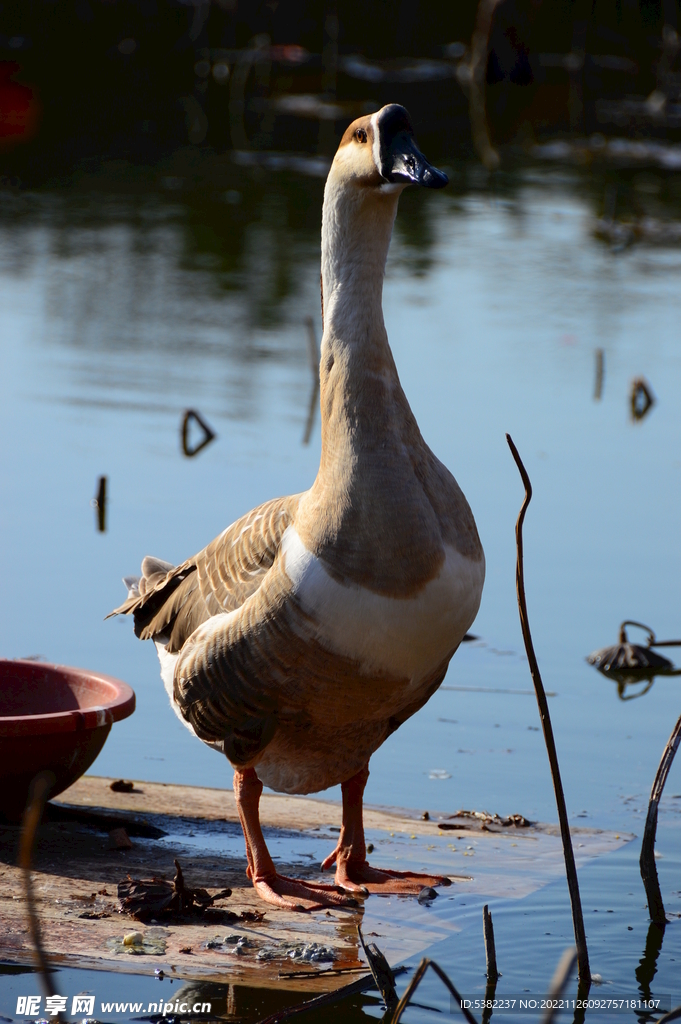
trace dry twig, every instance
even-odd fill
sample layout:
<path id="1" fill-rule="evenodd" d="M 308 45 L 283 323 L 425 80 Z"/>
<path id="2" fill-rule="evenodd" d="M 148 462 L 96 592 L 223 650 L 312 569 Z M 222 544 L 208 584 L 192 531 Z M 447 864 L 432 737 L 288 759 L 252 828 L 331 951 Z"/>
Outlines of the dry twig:
<path id="1" fill-rule="evenodd" d="M 56 995 L 52 982 L 50 972 L 42 942 L 39 918 L 34 898 L 31 873 L 32 857 L 37 830 L 41 820 L 46 800 L 55 782 L 55 775 L 49 771 L 44 771 L 35 776 L 31 784 L 27 806 L 24 814 L 20 841 L 18 862 L 22 870 L 29 922 L 29 927 L 34 949 L 34 953 L 42 987 L 46 998 Z M 63 1015 L 60 1011 L 56 1016 L 56 1020 L 63 1021 Z"/>
<path id="2" fill-rule="evenodd" d="M 665 747 L 652 787 L 648 809 L 640 857 L 640 869 L 652 922 L 664 929 L 667 922 L 655 862 L 655 843 L 659 804 L 666 780 L 681 739 L 681 716 L 680 716 Z"/>
<path id="3" fill-rule="evenodd" d="M 505 435 L 525 487 L 525 496 L 516 524 L 517 567 L 516 574 L 517 594 L 522 633 L 540 713 L 541 722 L 549 759 L 558 812 L 572 913 L 579 968 L 579 977 L 582 986 L 589 986 L 591 978 L 579 887 L 563 789 L 548 705 L 531 637 L 525 594 L 524 580 L 522 527 L 526 511 L 532 496 L 531 482 L 518 452 L 509 434 Z"/>

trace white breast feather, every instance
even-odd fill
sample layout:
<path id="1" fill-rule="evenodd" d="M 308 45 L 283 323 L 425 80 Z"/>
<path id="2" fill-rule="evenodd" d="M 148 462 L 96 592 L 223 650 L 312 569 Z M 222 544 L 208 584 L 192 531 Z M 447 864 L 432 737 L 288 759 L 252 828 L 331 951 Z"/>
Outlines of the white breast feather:
<path id="1" fill-rule="evenodd" d="M 438 576 L 413 597 L 405 599 L 386 597 L 353 584 L 343 585 L 332 578 L 319 560 L 303 544 L 293 525 L 286 529 L 282 539 L 285 569 L 303 609 L 317 624 L 318 638 L 326 648 L 358 660 L 367 675 L 376 670 L 400 677 L 408 676 L 415 686 L 444 660 L 458 644 L 474 620 L 479 606 L 484 578 L 484 560 L 476 562 L 466 558 L 453 548 L 446 548 L 446 558 Z"/>
<path id="2" fill-rule="evenodd" d="M 154 639 L 154 643 L 158 654 L 161 670 L 161 676 L 164 686 L 169 698 L 172 709 L 183 724 L 194 734 L 194 730 L 190 723 L 185 720 L 182 715 L 178 706 L 174 700 L 173 691 L 173 683 L 175 666 L 179 655 L 178 653 L 170 653 L 166 651 L 167 641 L 162 641 L 158 639 Z"/>

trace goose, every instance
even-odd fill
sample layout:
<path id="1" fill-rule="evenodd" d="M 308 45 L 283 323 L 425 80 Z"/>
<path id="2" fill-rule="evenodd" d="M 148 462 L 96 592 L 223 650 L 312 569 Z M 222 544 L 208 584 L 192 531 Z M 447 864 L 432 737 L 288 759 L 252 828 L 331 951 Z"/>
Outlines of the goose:
<path id="1" fill-rule="evenodd" d="M 355 905 L 367 893 L 418 893 L 424 885 L 450 884 L 441 876 L 375 869 L 367 861 L 362 810 L 370 757 L 395 730 L 426 703 L 442 683 L 450 660 L 478 612 L 486 568 L 473 513 L 455 480 L 424 442 L 401 385 L 384 326 L 382 299 L 384 271 L 399 195 L 411 183 L 438 190 L 449 180 L 419 152 L 408 112 L 392 103 L 352 123 L 344 133 L 326 180 L 323 205 L 321 262 L 323 333 L 320 364 L 321 456 L 318 474 L 309 491 L 268 501 L 232 524 L 198 554 L 177 566 L 153 557 L 144 558 L 141 577 L 127 577 L 128 599 L 111 614 L 133 614 L 135 635 L 154 641 L 173 710 L 198 738 L 227 757 L 234 769 L 235 800 L 246 843 L 247 873 L 259 897 L 284 910 Z M 336 847 L 322 863 L 324 871 L 336 865 L 334 884 L 313 883 L 278 875 L 264 840 L 258 813 L 263 785 L 287 794 L 308 794 L 339 784 L 342 791 L 342 826 Z"/>

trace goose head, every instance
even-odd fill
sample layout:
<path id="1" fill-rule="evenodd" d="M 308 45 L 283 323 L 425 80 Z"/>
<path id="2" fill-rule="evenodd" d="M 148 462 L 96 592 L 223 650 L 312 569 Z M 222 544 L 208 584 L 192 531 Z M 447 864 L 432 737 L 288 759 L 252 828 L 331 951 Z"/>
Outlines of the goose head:
<path id="1" fill-rule="evenodd" d="M 389 104 L 372 114 L 360 118 L 351 123 L 343 135 L 331 169 L 330 178 L 338 184 L 354 185 L 383 193 L 399 193 L 408 185 L 415 184 L 434 189 L 445 187 L 448 182 L 447 175 L 429 163 L 416 144 L 412 123 L 406 108 L 397 104 Z"/>
<path id="2" fill-rule="evenodd" d="M 384 272 L 390 240 L 400 194 L 410 183 L 429 188 L 441 188 L 448 183 L 447 176 L 429 163 L 416 145 L 411 121 L 405 107 L 391 103 L 375 113 L 355 120 L 345 131 L 329 172 L 325 188 L 322 218 L 322 301 L 325 332 L 340 333 L 347 339 L 384 332 L 381 299 Z M 362 324 L 357 323 L 358 310 L 362 310 Z"/>

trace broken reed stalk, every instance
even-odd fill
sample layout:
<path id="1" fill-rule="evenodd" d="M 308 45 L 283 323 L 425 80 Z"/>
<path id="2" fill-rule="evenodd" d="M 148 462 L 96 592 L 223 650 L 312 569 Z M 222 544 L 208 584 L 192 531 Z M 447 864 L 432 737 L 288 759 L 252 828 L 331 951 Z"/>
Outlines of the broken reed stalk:
<path id="1" fill-rule="evenodd" d="M 319 375 L 319 366 L 320 356 L 314 326 L 314 322 L 312 316 L 307 316 L 305 320 L 308 344 L 308 352 L 313 379 L 318 381 Z"/>
<path id="2" fill-rule="evenodd" d="M 307 420 L 303 440 L 304 445 L 309 444 L 314 423 L 316 411 L 318 404 L 320 384 L 319 368 L 320 354 L 315 334 L 313 317 L 307 316 L 306 323 L 309 358 L 313 381 L 313 388 L 311 393 Z"/>
<path id="3" fill-rule="evenodd" d="M 486 960 L 486 972 L 487 980 L 484 998 L 485 1004 L 482 1015 L 482 1024 L 489 1024 L 492 1017 L 498 979 L 500 977 L 497 966 L 495 944 L 492 917 L 487 905 L 483 905 L 483 931 Z"/>
<path id="4" fill-rule="evenodd" d="M 522 528 L 526 511 L 532 496 L 531 482 L 520 456 L 508 432 L 506 438 L 525 488 L 525 495 L 516 524 L 517 567 L 516 572 L 517 598 L 524 642 L 539 709 L 541 722 L 549 760 L 557 806 L 572 913 L 579 971 L 579 981 L 584 986 L 589 986 L 591 979 L 584 923 L 576 868 L 560 771 L 547 701 L 532 641 L 526 602 L 524 581 Z"/>
<path id="5" fill-rule="evenodd" d="M 495 170 L 500 164 L 499 156 L 490 141 L 486 111 L 486 79 L 489 49 L 489 39 L 494 11 L 500 0 L 479 0 L 474 31 L 471 39 L 470 77 L 468 85 L 469 95 L 469 115 L 474 146 L 484 166 L 489 170 Z"/>
<path id="6" fill-rule="evenodd" d="M 573 946 L 564 951 L 554 973 L 546 999 L 547 1009 L 541 1024 L 551 1024 L 558 1013 L 558 1002 L 572 974 L 577 958 L 577 950 Z"/>
<path id="7" fill-rule="evenodd" d="M 681 741 L 681 716 L 680 716 L 664 749 L 652 787 L 648 809 L 640 857 L 640 869 L 652 922 L 664 930 L 667 922 L 655 861 L 655 844 L 659 802 L 675 755 Z"/>
<path id="8" fill-rule="evenodd" d="M 458 1003 L 462 1013 L 469 1024 L 477 1024 L 477 1020 L 469 1010 L 464 1006 L 462 998 L 442 968 L 435 962 L 425 957 L 420 963 L 411 981 L 396 1008 L 390 1024 L 398 1024 L 414 993 L 426 972 L 429 965 L 440 978 Z"/>
<path id="9" fill-rule="evenodd" d="M 595 380 L 594 399 L 599 402 L 601 398 L 603 390 L 604 370 L 604 351 L 601 347 L 596 350 L 596 373 Z"/>
<path id="10" fill-rule="evenodd" d="M 31 873 L 32 857 L 37 830 L 41 820 L 47 797 L 55 782 L 55 775 L 49 771 L 42 771 L 32 781 L 27 805 L 24 814 L 20 839 L 18 863 L 22 870 L 29 922 L 29 928 L 34 949 L 36 964 L 45 996 L 50 997 L 56 995 L 52 982 L 49 968 L 42 943 L 40 923 L 34 897 Z M 56 1019 L 63 1021 L 63 1014 L 59 1012 Z"/>
<path id="11" fill-rule="evenodd" d="M 246 48 L 239 52 L 231 77 L 231 83 L 229 99 L 229 120 L 232 150 L 243 151 L 251 149 L 245 130 L 245 94 L 246 84 L 252 68 L 258 61 L 267 59 L 271 39 L 265 34 L 260 34 L 253 37 Z"/>
<path id="12" fill-rule="evenodd" d="M 394 974 L 384 955 L 375 943 L 366 944 L 362 933 L 361 927 L 358 923 L 357 932 L 362 948 L 365 954 L 375 983 L 388 1009 L 394 1008 L 398 1002 L 395 986 Z"/>
<path id="13" fill-rule="evenodd" d="M 490 983 L 494 983 L 498 980 L 499 974 L 497 966 L 494 934 L 492 916 L 488 909 L 488 905 L 483 905 L 483 928 L 486 962 L 486 972 L 487 978 Z"/>

